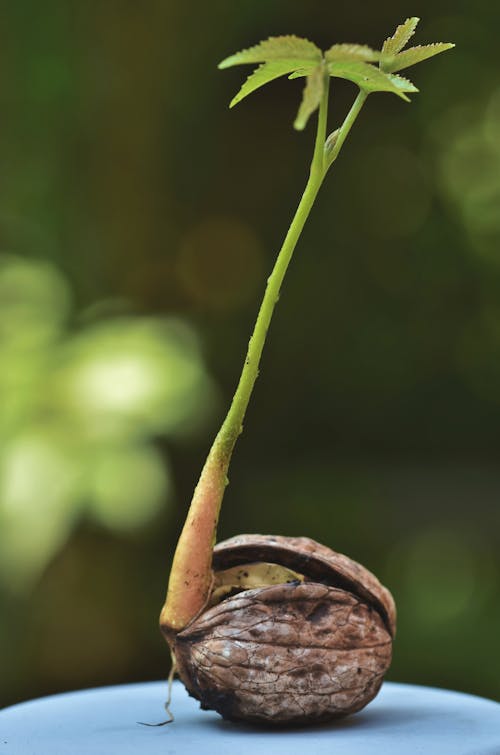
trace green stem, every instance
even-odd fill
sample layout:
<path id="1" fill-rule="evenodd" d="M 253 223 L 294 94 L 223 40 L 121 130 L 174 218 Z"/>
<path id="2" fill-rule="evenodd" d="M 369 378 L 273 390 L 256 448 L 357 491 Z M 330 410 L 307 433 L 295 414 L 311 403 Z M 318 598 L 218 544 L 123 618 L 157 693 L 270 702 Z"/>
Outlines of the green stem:
<path id="1" fill-rule="evenodd" d="M 309 179 L 270 276 L 250 341 L 241 376 L 228 414 L 215 441 L 214 445 L 219 443 L 232 448 L 241 429 L 243 420 L 258 373 L 258 369 L 268 329 L 279 294 L 282 283 L 297 243 L 325 175 L 324 162 L 324 146 L 326 135 L 329 78 L 326 78 L 326 85 L 320 106 L 315 146 Z"/>
<path id="2" fill-rule="evenodd" d="M 368 96 L 368 93 L 360 90 L 353 104 L 337 134 L 335 142 L 331 150 L 326 156 L 326 169 L 328 169 L 338 156 L 343 144 L 349 133 L 356 119 L 360 112 L 362 107 Z"/>
<path id="3" fill-rule="evenodd" d="M 187 626 L 204 607 L 210 593 L 212 577 L 211 562 L 219 514 L 227 478 L 228 467 L 236 441 L 242 429 L 245 414 L 258 373 L 260 359 L 275 306 L 278 300 L 281 286 L 298 240 L 328 168 L 327 160 L 329 156 L 325 155 L 329 78 L 325 74 L 325 87 L 320 104 L 315 145 L 309 179 L 270 276 L 267 285 L 251 338 L 239 382 L 228 413 L 217 435 L 209 453 L 196 488 L 176 550 L 170 576 L 166 602 L 160 618 L 160 624 L 168 639 Z M 362 105 L 365 97 L 358 97 L 340 130 L 336 156 Z"/>
<path id="4" fill-rule="evenodd" d="M 328 103 L 330 80 L 328 72 L 324 71 L 324 88 L 322 98 L 319 109 L 318 118 L 316 138 L 311 168 L 311 174 L 317 173 L 321 184 L 325 174 L 324 155 L 324 146 L 326 138 L 328 110 Z"/>

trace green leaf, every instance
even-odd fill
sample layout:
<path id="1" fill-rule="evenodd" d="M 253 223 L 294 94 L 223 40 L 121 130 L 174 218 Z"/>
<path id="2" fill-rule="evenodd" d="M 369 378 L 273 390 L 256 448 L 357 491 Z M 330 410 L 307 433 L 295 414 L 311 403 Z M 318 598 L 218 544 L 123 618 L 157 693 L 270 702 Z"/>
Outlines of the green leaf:
<path id="1" fill-rule="evenodd" d="M 285 36 L 271 37 L 250 48 L 241 51 L 223 60 L 218 67 L 222 69 L 235 65 L 251 63 L 259 63 L 279 60 L 295 61 L 297 69 L 310 61 L 319 62 L 322 57 L 322 52 L 316 45 L 308 40 L 292 35 Z"/>
<path id="2" fill-rule="evenodd" d="M 411 66 L 436 55 L 444 51 L 451 49 L 455 46 L 453 43 L 435 43 L 426 45 L 413 47 L 399 53 L 390 60 L 384 62 L 384 70 L 390 72 L 398 71 Z"/>
<path id="3" fill-rule="evenodd" d="M 296 66 L 296 62 L 284 61 L 275 61 L 261 64 L 246 80 L 239 91 L 230 103 L 230 109 L 247 96 L 256 90 L 269 82 L 294 70 Z"/>
<path id="4" fill-rule="evenodd" d="M 412 83 L 402 77 L 392 75 L 384 72 L 378 68 L 370 64 L 359 61 L 348 63 L 339 63 L 335 62 L 327 64 L 330 75 L 348 80 L 354 83 L 362 90 L 368 93 L 378 91 L 385 91 L 393 93 L 408 101 L 409 99 L 404 92 L 414 92 L 418 91 Z"/>
<path id="5" fill-rule="evenodd" d="M 306 82 L 300 107 L 293 126 L 297 130 L 303 130 L 305 127 L 310 116 L 319 106 L 323 93 L 325 84 L 324 75 L 324 69 L 323 64 L 319 64 L 307 77 Z"/>
<path id="6" fill-rule="evenodd" d="M 293 71 L 288 77 L 289 80 L 292 80 L 298 78 L 307 76 L 311 73 L 313 66 L 306 68 L 301 68 Z"/>
<path id="7" fill-rule="evenodd" d="M 395 55 L 403 49 L 413 35 L 420 19 L 417 17 L 412 17 L 407 19 L 403 24 L 398 26 L 394 34 L 385 40 L 382 49 L 382 54 L 387 57 Z"/>
<path id="8" fill-rule="evenodd" d="M 394 86 L 402 92 L 406 92 L 415 93 L 419 91 L 417 87 L 408 79 L 404 77 L 394 74 L 387 74 L 390 80 Z M 410 99 L 404 96 L 404 99 L 408 101 Z"/>
<path id="9" fill-rule="evenodd" d="M 380 52 L 376 51 L 369 47 L 364 45 L 346 43 L 344 44 L 335 44 L 327 50 L 324 57 L 327 62 L 338 62 L 357 61 L 374 62 L 380 59 Z"/>

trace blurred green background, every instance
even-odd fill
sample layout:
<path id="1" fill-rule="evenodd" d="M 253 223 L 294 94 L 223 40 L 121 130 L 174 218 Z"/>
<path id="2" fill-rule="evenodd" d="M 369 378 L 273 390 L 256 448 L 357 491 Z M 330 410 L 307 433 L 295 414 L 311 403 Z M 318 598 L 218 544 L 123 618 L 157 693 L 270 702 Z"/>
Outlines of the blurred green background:
<path id="1" fill-rule="evenodd" d="M 233 462 L 219 536 L 255 532 L 309 535 L 365 563 L 393 590 L 399 609 L 399 630 L 390 678 L 500 697 L 500 507 L 500 71 L 497 36 L 500 6 L 487 0 L 383 3 L 222 0 L 193 4 L 170 0 L 116 3 L 19 0 L 1 5 L 0 104 L 0 696 L 4 704 L 48 693 L 89 686 L 166 677 L 170 658 L 157 626 L 175 540 L 206 453 L 234 389 L 265 281 L 307 177 L 314 127 L 299 135 L 292 128 L 302 82 L 276 81 L 231 111 L 226 106 L 249 70 L 216 71 L 218 60 L 271 34 L 298 33 L 325 48 L 337 40 L 379 45 L 407 15 L 423 16 L 415 42 L 454 40 L 458 48 L 414 69 L 411 77 L 421 90 L 410 106 L 385 93 L 372 96 L 320 195 L 297 250 L 274 321 L 248 418 Z M 334 80 L 330 128 L 336 128 L 355 92 L 352 85 Z"/>

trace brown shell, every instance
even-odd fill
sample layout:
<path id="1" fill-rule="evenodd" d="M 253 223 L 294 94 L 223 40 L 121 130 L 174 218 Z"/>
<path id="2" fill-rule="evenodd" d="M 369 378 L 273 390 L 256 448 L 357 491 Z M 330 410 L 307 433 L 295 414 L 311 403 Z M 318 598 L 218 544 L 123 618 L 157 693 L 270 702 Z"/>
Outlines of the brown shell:
<path id="1" fill-rule="evenodd" d="M 215 571 L 250 562 L 259 561 L 279 563 L 305 575 L 309 579 L 339 587 L 354 593 L 376 607 L 383 617 L 392 636 L 396 630 L 396 607 L 391 594 L 368 569 L 345 555 L 334 551 L 328 547 L 306 537 L 290 537 L 275 535 L 245 535 L 236 536 L 219 543 L 214 547 L 213 566 Z"/>
<path id="2" fill-rule="evenodd" d="M 246 590 L 206 610 L 175 638 L 174 649 L 180 676 L 190 693 L 201 701 L 202 707 L 216 710 L 226 718 L 271 724 L 302 724 L 327 720 L 360 710 L 377 694 L 391 659 L 395 617 L 394 603 L 390 594 L 371 573 L 350 559 L 306 538 L 289 538 L 278 536 L 243 535 L 221 543 L 215 548 L 213 564 L 215 570 L 260 560 L 283 564 L 305 575 L 307 581 Z"/>

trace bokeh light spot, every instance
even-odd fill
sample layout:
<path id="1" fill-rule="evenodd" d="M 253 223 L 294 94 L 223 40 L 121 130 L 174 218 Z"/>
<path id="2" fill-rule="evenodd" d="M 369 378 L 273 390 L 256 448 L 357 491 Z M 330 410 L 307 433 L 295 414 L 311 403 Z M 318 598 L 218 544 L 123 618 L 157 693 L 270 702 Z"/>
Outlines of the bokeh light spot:
<path id="1" fill-rule="evenodd" d="M 453 129 L 449 131 L 442 125 L 440 160 L 441 178 L 444 190 L 467 233 L 470 250 L 496 266 L 500 265 L 499 243 L 500 239 L 500 97 L 498 89 L 488 100 L 479 104 L 471 102 L 468 107 L 468 116 L 465 120 L 461 119 L 455 121 Z"/>
<path id="2" fill-rule="evenodd" d="M 472 610 L 474 603 L 485 596 L 482 589 L 484 556 L 463 533 L 438 527 L 419 533 L 412 539 L 400 544 L 391 559 L 391 564 L 399 570 L 401 582 L 401 593 L 404 598 L 404 610 L 422 625 L 432 626 L 451 623 Z"/>
<path id="3" fill-rule="evenodd" d="M 100 523 L 115 531 L 132 530 L 150 520 L 157 512 L 163 501 L 169 497 L 171 484 L 168 469 L 158 453 L 151 447 L 132 447 L 112 448 L 105 454 L 99 454 L 96 460 L 93 482 L 93 492 L 91 508 L 95 519 Z"/>
<path id="4" fill-rule="evenodd" d="M 19 350 L 24 346 L 30 347 L 40 343 L 45 343 L 57 335 L 62 324 L 67 317 L 71 299 L 68 288 L 63 278 L 54 267 L 43 261 L 26 260 L 13 255 L 1 255 L 0 260 L 0 338 L 3 344 L 9 343 Z"/>
<path id="5" fill-rule="evenodd" d="M 62 369 L 59 376 L 61 402 L 82 422 L 90 435 L 143 434 L 145 430 L 171 433 L 186 424 L 197 426 L 198 406 L 203 402 L 212 404 L 213 388 L 203 369 L 198 346 L 190 329 L 176 320 L 166 321 L 136 318 L 132 320 L 126 318 L 92 327 L 69 345 L 66 356 L 66 368 Z"/>
<path id="6" fill-rule="evenodd" d="M 153 444 L 154 437 L 194 433 L 202 425 L 214 407 L 215 389 L 205 367 L 196 334 L 188 324 L 177 318 L 107 316 L 84 324 L 78 329 L 69 329 L 71 296 L 68 284 L 54 266 L 45 263 L 5 255 L 0 262 L 0 578 L 11 592 L 28 590 L 85 515 L 112 530 L 126 531 L 147 523 L 170 498 L 172 485 L 168 465 Z"/>

